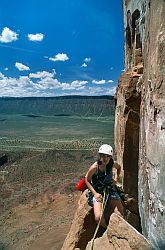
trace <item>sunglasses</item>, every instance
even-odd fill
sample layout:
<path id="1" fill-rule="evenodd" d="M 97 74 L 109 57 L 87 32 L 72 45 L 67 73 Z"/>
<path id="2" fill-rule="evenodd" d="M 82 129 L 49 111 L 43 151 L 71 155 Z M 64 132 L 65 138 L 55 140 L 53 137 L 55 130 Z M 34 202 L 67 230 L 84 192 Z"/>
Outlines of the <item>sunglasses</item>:
<path id="1" fill-rule="evenodd" d="M 112 157 L 110 155 L 106 154 L 101 154 L 101 157 L 107 156 L 105 157 Z"/>

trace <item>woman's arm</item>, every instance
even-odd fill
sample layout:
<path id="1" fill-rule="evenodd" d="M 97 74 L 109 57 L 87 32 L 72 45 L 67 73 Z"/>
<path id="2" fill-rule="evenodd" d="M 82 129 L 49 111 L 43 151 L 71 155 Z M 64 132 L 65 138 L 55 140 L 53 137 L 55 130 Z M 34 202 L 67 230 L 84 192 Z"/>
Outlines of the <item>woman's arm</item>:
<path id="1" fill-rule="evenodd" d="M 88 188 L 93 194 L 95 198 L 98 202 L 101 202 L 102 200 L 102 195 L 96 192 L 96 191 L 92 185 L 91 186 L 90 182 L 92 178 L 93 174 L 95 174 L 97 169 L 97 162 L 95 162 L 89 169 L 85 177 L 85 181 Z"/>

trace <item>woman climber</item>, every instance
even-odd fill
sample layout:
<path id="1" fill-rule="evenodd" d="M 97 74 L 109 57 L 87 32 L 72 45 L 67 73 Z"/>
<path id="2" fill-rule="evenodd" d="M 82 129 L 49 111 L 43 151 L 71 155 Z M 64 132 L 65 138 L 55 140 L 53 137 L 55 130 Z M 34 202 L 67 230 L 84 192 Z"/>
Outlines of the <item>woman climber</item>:
<path id="1" fill-rule="evenodd" d="M 117 180 L 118 182 L 121 171 L 121 166 L 117 163 L 113 161 L 113 150 L 111 146 L 107 144 L 103 144 L 99 149 L 98 154 L 99 152 L 99 159 L 93 164 L 92 164 L 87 173 L 85 177 L 85 181 L 88 188 L 88 194 L 87 192 L 88 202 L 89 204 L 93 205 L 95 219 L 96 223 L 100 223 L 100 227 L 101 226 L 106 229 L 108 223 L 105 214 L 103 217 L 102 214 L 102 206 L 104 193 L 109 196 L 108 197 L 108 202 L 106 208 L 109 204 L 110 211 L 109 212 L 109 216 L 114 212 L 123 217 L 123 212 L 124 214 L 122 202 L 120 196 L 117 191 L 117 189 L 115 185 L 117 183 L 113 180 L 112 176 L 113 178 L 112 168 L 116 168 L 117 170 Z"/>

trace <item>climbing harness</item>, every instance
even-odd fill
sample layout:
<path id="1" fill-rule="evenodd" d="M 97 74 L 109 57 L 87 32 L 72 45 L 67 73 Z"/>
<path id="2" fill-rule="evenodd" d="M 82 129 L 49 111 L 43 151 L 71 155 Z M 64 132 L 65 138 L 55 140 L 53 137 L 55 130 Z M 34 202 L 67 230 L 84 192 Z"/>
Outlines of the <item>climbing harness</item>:
<path id="1" fill-rule="evenodd" d="M 109 196 L 109 193 L 108 193 L 106 198 L 106 189 L 104 189 L 103 201 L 102 206 L 102 214 L 101 215 L 98 223 L 93 237 L 91 241 L 91 250 L 93 250 L 94 242 L 95 238 L 97 233 L 102 219 L 106 206 Z"/>

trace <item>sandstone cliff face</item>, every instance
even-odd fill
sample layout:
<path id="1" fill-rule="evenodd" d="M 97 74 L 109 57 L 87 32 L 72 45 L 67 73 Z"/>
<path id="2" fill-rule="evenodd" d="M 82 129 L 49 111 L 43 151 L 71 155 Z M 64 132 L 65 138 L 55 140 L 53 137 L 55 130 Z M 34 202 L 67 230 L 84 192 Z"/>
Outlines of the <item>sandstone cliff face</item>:
<path id="1" fill-rule="evenodd" d="M 125 73 L 120 77 L 116 94 L 117 100 L 115 126 L 115 144 L 118 162 L 123 164 L 124 176 L 124 185 L 125 191 L 138 200 L 138 206 L 132 213 L 128 215 L 128 221 L 133 225 L 140 229 L 140 224 L 138 218 L 140 218 L 142 230 L 143 233 L 155 247 L 157 249 L 165 249 L 165 170 L 165 76 L 165 1 L 161 0 L 157 1 L 153 0 L 123 0 L 125 32 Z"/>
<path id="2" fill-rule="evenodd" d="M 107 250 L 127 250 L 131 249 L 138 250 L 151 250 L 153 249 L 149 242 L 145 238 L 145 237 L 140 234 L 129 224 L 121 217 L 114 213 L 111 216 L 109 225 L 107 229 L 102 236 L 98 235 L 92 245 L 92 238 L 94 234 L 96 227 L 94 220 L 93 209 L 87 204 L 86 193 L 85 191 L 81 196 L 79 201 L 77 210 L 69 232 L 67 236 L 63 245 L 62 250 L 75 250 L 73 249 L 82 250 L 98 250 L 102 249 Z"/>

